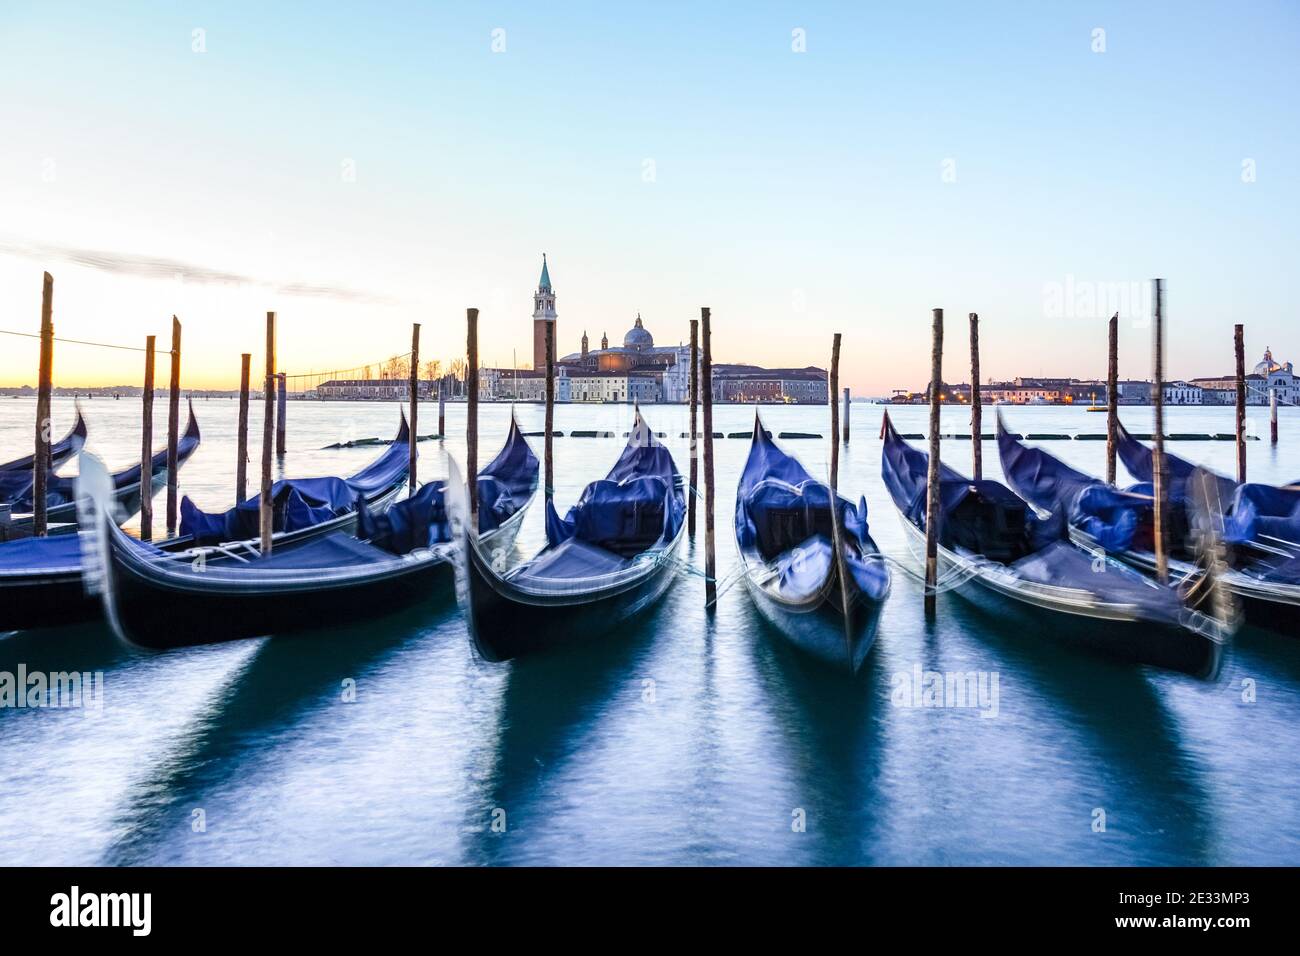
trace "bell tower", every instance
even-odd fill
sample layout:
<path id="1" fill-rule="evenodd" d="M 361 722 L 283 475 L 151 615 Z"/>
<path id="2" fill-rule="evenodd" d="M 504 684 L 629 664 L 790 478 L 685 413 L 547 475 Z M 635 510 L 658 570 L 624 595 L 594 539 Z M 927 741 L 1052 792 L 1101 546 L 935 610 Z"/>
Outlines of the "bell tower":
<path id="1" fill-rule="evenodd" d="M 534 345 L 533 368 L 537 370 L 544 370 L 546 365 L 546 331 L 548 322 L 554 329 L 557 317 L 555 306 L 555 295 L 552 288 L 545 253 L 538 287 L 534 295 Z M 553 333 L 556 346 L 555 360 L 559 358 L 558 335 Z"/>

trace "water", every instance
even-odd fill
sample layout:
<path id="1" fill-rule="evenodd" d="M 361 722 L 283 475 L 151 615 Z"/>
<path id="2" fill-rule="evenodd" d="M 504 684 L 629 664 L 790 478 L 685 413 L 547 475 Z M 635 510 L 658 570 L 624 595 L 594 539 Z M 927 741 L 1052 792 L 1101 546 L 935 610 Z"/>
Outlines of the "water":
<path id="1" fill-rule="evenodd" d="M 568 652 L 502 666 L 476 660 L 456 608 L 432 604 L 353 628 L 157 654 L 127 651 L 101 625 L 0 636 L 0 669 L 103 671 L 103 711 L 0 709 L 0 864 L 1065 864 L 1294 864 L 1300 857 L 1300 641 L 1244 630 L 1216 684 L 1108 662 L 1055 647 L 1050 633 L 1024 633 L 970 610 L 956 594 L 940 597 L 937 623 L 926 625 L 916 583 L 899 573 L 869 663 L 856 681 L 822 669 L 786 647 L 758 619 L 742 586 L 724 592 L 715 615 L 705 615 L 700 577 L 682 577 L 642 626 Z M 291 403 L 286 473 L 351 473 L 378 450 L 318 450 L 340 439 L 391 435 L 398 419 L 394 404 Z M 869 499 L 874 535 L 888 554 L 905 555 L 903 533 L 879 478 L 879 408 L 856 405 L 853 440 L 842 459 L 841 488 Z M 196 402 L 205 440 L 181 475 L 182 490 L 206 508 L 226 508 L 233 493 L 235 402 Z M 995 719 L 972 709 L 907 709 L 891 705 L 892 674 L 925 670 L 997 672 L 1000 698 Z M 138 457 L 138 400 L 85 402 L 92 447 L 117 467 Z M 613 462 L 621 439 L 556 440 L 557 503 L 563 506 Z M 1284 408 L 1281 447 L 1250 443 L 1250 474 L 1263 482 L 1300 478 L 1300 416 Z M 719 574 L 735 567 L 731 522 L 734 488 L 748 442 L 717 441 Z M 1078 409 L 1024 408 L 1007 412 L 1015 430 L 1099 432 L 1105 417 Z M 33 402 L 0 399 L 0 458 L 15 457 L 30 446 Z M 627 408 L 566 406 L 556 409 L 556 428 L 628 428 Z M 1231 408 L 1169 410 L 1170 431 L 1229 432 Z M 829 431 L 825 408 L 768 408 L 764 418 L 774 430 Z M 1054 442 L 1051 451 L 1094 474 L 1102 470 L 1104 442 Z M 1178 443 L 1173 450 L 1231 473 L 1235 447 L 1217 443 Z M 442 474 L 448 452 L 463 460 L 463 440 L 421 444 L 423 476 Z M 503 440 L 508 407 L 482 408 L 483 452 L 489 458 Z M 685 408 L 650 407 L 650 424 L 676 437 L 687 428 Z M 786 442 L 815 474 L 826 472 L 827 443 Z M 719 406 L 714 427 L 725 433 L 749 428 L 752 409 Z M 541 508 L 527 515 L 519 551 L 534 552 L 543 538 Z M 926 408 L 895 409 L 900 430 L 925 432 Z M 1130 429 L 1150 431 L 1150 408 L 1121 411 Z M 968 468 L 969 443 L 946 442 L 949 459 Z M 520 406 L 525 430 L 541 429 L 542 408 Z M 944 431 L 964 430 L 967 411 L 944 411 Z M 71 402 L 55 400 L 56 431 L 72 422 Z M 448 406 L 448 431 L 463 434 L 464 406 Z M 986 470 L 998 475 L 996 447 L 987 443 Z M 685 472 L 685 440 L 668 439 Z M 420 431 L 434 431 L 436 410 L 427 408 Z M 1242 701 L 1245 679 L 1255 682 L 1256 702 Z M 341 700 L 348 679 L 356 682 L 356 702 Z M 1106 832 L 1093 832 L 1096 809 L 1105 811 Z M 505 832 L 493 832 L 494 811 L 504 811 Z M 1266 409 L 1251 409 L 1266 436 Z M 700 544 L 682 556 L 702 564 Z"/>

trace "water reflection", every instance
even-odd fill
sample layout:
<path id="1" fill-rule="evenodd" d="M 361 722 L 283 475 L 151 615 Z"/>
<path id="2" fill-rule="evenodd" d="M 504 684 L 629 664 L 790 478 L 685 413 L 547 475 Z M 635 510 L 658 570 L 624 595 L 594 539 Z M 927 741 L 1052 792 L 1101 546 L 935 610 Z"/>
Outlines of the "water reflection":
<path id="1" fill-rule="evenodd" d="M 443 594 L 437 600 L 384 618 L 380 628 L 374 624 L 350 625 L 313 634 L 259 639 L 261 643 L 178 735 L 162 760 L 143 773 L 123 796 L 111 826 L 116 838 L 104 854 L 105 865 L 130 865 L 167 860 L 178 838 L 189 831 L 193 807 L 214 808 L 233 785 L 245 783 L 256 775 L 270 748 L 315 709 L 338 705 L 346 678 L 359 682 L 408 641 L 427 631 L 437 618 L 455 613 Z"/>

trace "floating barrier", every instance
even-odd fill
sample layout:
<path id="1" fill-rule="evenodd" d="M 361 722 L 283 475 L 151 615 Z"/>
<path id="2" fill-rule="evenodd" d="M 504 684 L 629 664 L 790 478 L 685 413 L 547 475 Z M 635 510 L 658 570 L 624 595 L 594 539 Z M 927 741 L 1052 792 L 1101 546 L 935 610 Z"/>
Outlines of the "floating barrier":
<path id="1" fill-rule="evenodd" d="M 575 430 L 570 433 L 570 437 L 597 438 L 611 438 L 616 437 L 613 431 L 580 430 Z"/>
<path id="2" fill-rule="evenodd" d="M 545 430 L 539 431 L 523 432 L 523 437 L 545 437 Z M 558 430 L 554 430 L 550 432 L 552 437 L 564 437 L 564 432 Z"/>
<path id="3" fill-rule="evenodd" d="M 796 432 L 780 432 L 778 437 L 782 439 L 821 439 L 825 436 L 817 433 Z M 770 431 L 768 435 L 770 438 Z"/>
<path id="4" fill-rule="evenodd" d="M 654 432 L 653 435 L 657 438 L 666 438 L 668 433 L 664 432 Z M 630 432 L 624 432 L 623 435 L 624 438 L 630 437 Z"/>

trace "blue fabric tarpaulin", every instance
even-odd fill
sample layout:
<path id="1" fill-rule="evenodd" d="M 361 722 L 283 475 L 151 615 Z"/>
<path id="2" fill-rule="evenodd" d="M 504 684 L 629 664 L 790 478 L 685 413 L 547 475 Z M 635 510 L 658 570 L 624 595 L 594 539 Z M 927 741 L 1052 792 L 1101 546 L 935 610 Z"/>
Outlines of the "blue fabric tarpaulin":
<path id="1" fill-rule="evenodd" d="M 495 529 L 525 506 L 536 490 L 538 483 L 538 460 L 512 417 L 510 431 L 502 451 L 479 473 L 477 485 L 479 494 L 479 533 L 487 533 Z M 395 504 L 382 515 L 362 514 L 359 530 L 361 536 L 383 544 L 385 548 L 399 554 L 452 540 L 445 503 L 445 481 L 434 481 L 424 485 L 416 495 Z"/>
<path id="2" fill-rule="evenodd" d="M 822 587 L 834 557 L 830 486 L 813 478 L 799 461 L 776 446 L 757 418 L 749 455 L 738 485 L 736 511 L 737 542 L 743 547 L 757 547 L 778 573 L 783 595 L 809 594 Z M 836 501 L 845 540 L 851 545 L 844 552 L 845 566 L 865 595 L 880 600 L 888 591 L 891 582 L 884 562 L 867 557 L 876 549 L 870 540 L 865 497 L 855 505 L 840 495 Z"/>
<path id="3" fill-rule="evenodd" d="M 272 484 L 273 533 L 298 531 L 350 512 L 354 509 L 359 498 L 368 498 L 381 493 L 403 479 L 409 467 L 409 429 L 403 412 L 400 431 L 383 453 L 363 469 L 347 479 L 332 477 L 284 479 Z M 198 508 L 187 495 L 182 499 L 180 533 L 194 538 L 197 544 L 210 544 L 245 540 L 258 536 L 260 529 L 260 493 L 225 512 L 210 513 Z"/>
<path id="4" fill-rule="evenodd" d="M 685 504 L 681 489 L 681 479 L 668 449 L 658 442 L 638 412 L 626 446 L 606 478 L 587 485 L 577 503 L 561 519 L 551 503 L 547 502 L 546 529 L 549 547 L 556 547 L 571 539 L 577 539 L 626 557 L 644 551 L 675 538 L 685 516 Z"/>

